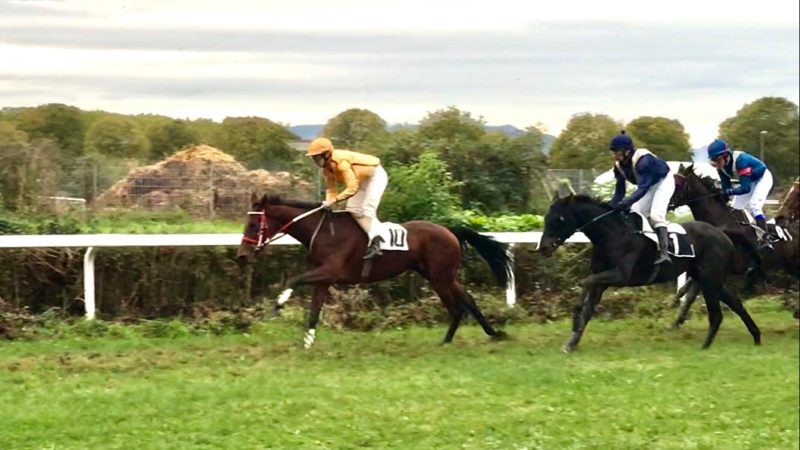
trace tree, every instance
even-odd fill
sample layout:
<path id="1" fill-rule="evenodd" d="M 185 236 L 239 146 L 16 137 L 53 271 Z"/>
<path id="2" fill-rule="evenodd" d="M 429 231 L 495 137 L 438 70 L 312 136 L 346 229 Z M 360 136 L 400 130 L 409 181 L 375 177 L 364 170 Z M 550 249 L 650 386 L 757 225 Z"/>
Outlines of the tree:
<path id="1" fill-rule="evenodd" d="M 388 168 L 390 182 L 380 206 L 380 219 L 400 222 L 417 219 L 423 219 L 441 223 L 445 222 L 458 210 L 459 198 L 455 192 L 459 183 L 453 180 L 451 175 L 447 170 L 446 164 L 434 153 L 427 152 L 419 156 L 419 162 L 405 166 L 394 166 Z"/>
<path id="2" fill-rule="evenodd" d="M 137 159 L 144 159 L 148 155 L 150 144 L 146 136 L 134 121 L 127 117 L 116 115 L 108 115 L 94 121 L 89 128 L 85 136 L 86 153 L 100 154 L 117 157 Z"/>
<path id="3" fill-rule="evenodd" d="M 17 128 L 27 133 L 31 141 L 42 138 L 54 140 L 63 152 L 64 160 L 82 155 L 84 149 L 83 142 L 85 126 L 82 117 L 82 111 L 76 107 L 60 104 L 47 104 L 32 108 L 25 108 L 17 117 Z"/>
<path id="4" fill-rule="evenodd" d="M 736 149 L 741 149 L 760 158 L 760 134 L 762 130 L 768 132 L 764 136 L 764 159 L 774 176 L 776 185 L 784 185 L 798 176 L 798 165 L 800 165 L 800 143 L 798 133 L 799 120 L 798 115 L 798 105 L 784 98 L 776 97 L 764 97 L 745 105 L 732 117 L 725 120 L 720 124 L 719 131 L 720 138 L 726 140 L 730 146 Z"/>
<path id="5" fill-rule="evenodd" d="M 325 126 L 323 131 L 323 135 L 328 137 L 333 143 L 336 148 L 343 148 L 356 150 L 365 149 L 372 143 L 383 140 L 387 133 L 386 128 L 386 123 L 380 116 L 366 109 L 361 109 L 353 108 L 342 112 L 329 120 Z"/>
<path id="6" fill-rule="evenodd" d="M 476 119 L 472 118 L 470 112 L 463 112 L 452 105 L 446 109 L 430 113 L 420 122 L 418 132 L 421 138 L 428 140 L 438 140 L 442 139 L 450 141 L 462 140 L 471 141 L 477 141 L 485 132 L 485 122 L 482 118 Z"/>
<path id="7" fill-rule="evenodd" d="M 298 138 L 283 126 L 268 119 L 259 117 L 227 117 L 223 121 L 217 135 L 212 144 L 230 154 L 250 168 L 263 168 L 272 170 L 289 168 L 299 155 L 298 151 L 291 148 L 286 142 Z"/>
<path id="8" fill-rule="evenodd" d="M 691 146 L 689 142 L 689 137 L 680 121 L 661 117 L 642 116 L 629 122 L 626 127 L 627 132 L 634 141 L 636 147 L 646 148 L 665 160 L 690 161 L 692 156 Z"/>
<path id="9" fill-rule="evenodd" d="M 551 167 L 565 169 L 607 169 L 613 164 L 608 148 L 611 138 L 621 130 L 622 125 L 608 116 L 601 114 L 581 113 L 572 116 L 565 129 L 555 140 L 552 145 L 550 155 Z"/>
<path id="10" fill-rule="evenodd" d="M 55 195 L 60 185 L 60 170 L 58 162 L 50 156 L 59 151 L 53 141 L 45 139 L 39 139 L 30 144 L 26 134 L 8 123 L 0 123 L 0 206 L 13 210 L 17 210 L 36 205 L 40 196 Z"/>
<path id="11" fill-rule="evenodd" d="M 147 129 L 146 134 L 151 144 L 150 155 L 150 160 L 158 160 L 192 144 L 199 143 L 197 134 L 189 125 L 185 120 L 172 119 L 166 122 L 156 123 Z"/>

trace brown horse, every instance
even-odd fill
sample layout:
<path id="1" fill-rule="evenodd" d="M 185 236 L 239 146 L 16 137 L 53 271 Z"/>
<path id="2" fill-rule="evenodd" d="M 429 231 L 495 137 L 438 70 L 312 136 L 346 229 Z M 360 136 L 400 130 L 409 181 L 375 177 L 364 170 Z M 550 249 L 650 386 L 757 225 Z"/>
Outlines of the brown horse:
<path id="1" fill-rule="evenodd" d="M 794 182 L 792 187 L 783 200 L 780 207 L 775 216 L 775 220 L 776 224 L 786 227 L 791 223 L 800 220 L 800 176 Z"/>
<path id="2" fill-rule="evenodd" d="M 685 167 L 681 166 L 676 176 L 676 187 L 671 206 L 688 205 L 695 220 L 707 222 L 719 227 L 726 233 L 737 246 L 738 250 L 731 262 L 731 274 L 748 273 L 748 287 L 752 287 L 756 277 L 763 277 L 763 271 L 780 269 L 795 277 L 800 277 L 800 224 L 796 220 L 783 226 L 794 238 L 790 241 L 780 241 L 774 244 L 774 250 L 761 250 L 760 252 L 755 249 L 756 236 L 754 230 L 743 213 L 729 207 L 726 200 L 711 178 L 699 176 L 694 171 L 693 164 Z M 673 328 L 679 328 L 688 317 L 689 310 L 700 291 L 699 286 L 690 278 L 679 290 L 675 298 L 675 304 L 685 293 L 685 298 Z M 752 261 L 756 263 L 755 271 L 747 272 L 748 264 Z"/>
<path id="3" fill-rule="evenodd" d="M 305 347 L 309 348 L 314 342 L 321 307 L 329 297 L 329 288 L 333 285 L 348 285 L 381 281 L 412 270 L 429 280 L 451 316 L 451 322 L 444 339 L 444 344 L 451 341 L 464 315 L 469 312 L 480 324 L 486 334 L 495 338 L 505 337 L 505 333 L 494 329 L 487 321 L 472 298 L 456 278 L 461 263 L 462 251 L 467 243 L 473 246 L 489 265 L 499 284 L 505 287 L 510 279 L 511 261 L 504 245 L 465 227 L 448 228 L 425 221 L 412 221 L 402 224 L 407 231 L 407 251 L 386 251 L 375 261 L 364 260 L 367 236 L 349 213 L 333 213 L 327 209 L 320 209 L 318 203 L 313 203 L 284 200 L 279 197 L 266 195 L 259 199 L 254 195 L 252 208 L 238 253 L 239 260 L 246 261 L 255 250 L 259 250 L 277 235 L 284 233 L 290 235 L 306 247 L 312 269 L 287 281 L 287 289 L 278 300 L 278 305 L 282 305 L 297 286 L 311 284 L 313 288 L 308 330 L 304 338 Z"/>

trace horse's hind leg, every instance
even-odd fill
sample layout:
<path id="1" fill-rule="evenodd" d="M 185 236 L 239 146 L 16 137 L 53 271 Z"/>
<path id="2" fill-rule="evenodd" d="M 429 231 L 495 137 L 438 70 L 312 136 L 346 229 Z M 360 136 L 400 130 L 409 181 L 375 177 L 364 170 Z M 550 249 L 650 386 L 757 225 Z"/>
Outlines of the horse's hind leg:
<path id="1" fill-rule="evenodd" d="M 453 288 L 457 295 L 456 296 L 460 301 L 464 308 L 476 319 L 483 329 L 486 334 L 496 339 L 505 338 L 507 337 L 506 333 L 501 330 L 497 330 L 490 325 L 487 320 L 478 307 L 474 299 L 460 284 L 456 282 Z"/>
<path id="2" fill-rule="evenodd" d="M 699 283 L 690 279 L 681 291 L 685 292 L 685 300 L 681 305 L 678 316 L 672 326 L 672 329 L 678 329 L 688 318 L 692 306 L 701 291 Z M 676 295 L 676 298 L 680 298 L 680 295 Z"/>
<path id="3" fill-rule="evenodd" d="M 442 343 L 446 344 L 451 342 L 460 324 L 461 320 L 464 315 L 465 311 L 462 304 L 456 298 L 451 288 L 438 285 L 434 285 L 434 288 L 451 317 L 451 322 L 444 339 Z"/>
<path id="4" fill-rule="evenodd" d="M 755 345 L 761 345 L 761 339 L 760 330 L 743 305 L 740 299 L 723 288 L 720 292 L 720 298 L 725 304 L 741 318 L 753 338 Z"/>
<path id="5" fill-rule="evenodd" d="M 722 322 L 723 317 L 718 296 L 718 290 L 704 289 L 703 294 L 708 313 L 709 329 L 705 340 L 702 347 L 704 349 L 708 348 L 712 343 L 717 332 Z"/>

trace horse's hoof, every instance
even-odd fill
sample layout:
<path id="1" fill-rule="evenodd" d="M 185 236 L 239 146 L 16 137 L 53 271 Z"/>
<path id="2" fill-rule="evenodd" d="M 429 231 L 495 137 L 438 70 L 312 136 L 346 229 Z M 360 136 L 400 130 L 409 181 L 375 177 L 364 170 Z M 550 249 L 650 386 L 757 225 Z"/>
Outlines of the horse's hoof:
<path id="1" fill-rule="evenodd" d="M 573 352 L 575 348 L 572 346 L 568 344 L 564 344 L 566 345 L 562 346 L 561 351 L 566 354 L 569 354 Z"/>
<path id="2" fill-rule="evenodd" d="M 497 330 L 495 334 L 491 336 L 491 339 L 495 341 L 499 341 L 510 340 L 511 338 L 512 337 L 505 332 L 501 330 Z"/>

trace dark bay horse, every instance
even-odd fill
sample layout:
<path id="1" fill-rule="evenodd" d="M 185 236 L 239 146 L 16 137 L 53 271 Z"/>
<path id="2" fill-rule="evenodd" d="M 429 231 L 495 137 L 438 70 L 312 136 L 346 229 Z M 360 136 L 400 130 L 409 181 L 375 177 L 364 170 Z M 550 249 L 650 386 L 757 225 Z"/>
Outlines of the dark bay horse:
<path id="1" fill-rule="evenodd" d="M 756 232 L 742 211 L 735 210 L 728 206 L 726 199 L 710 177 L 701 177 L 695 173 L 693 165 L 680 167 L 676 176 L 676 188 L 672 201 L 672 206 L 686 205 L 690 208 L 695 219 L 717 226 L 724 230 L 741 251 L 737 252 L 731 270 L 733 274 L 748 273 L 748 286 L 753 286 L 755 277 L 764 277 L 763 272 L 780 269 L 795 277 L 800 277 L 800 224 L 797 220 L 783 225 L 793 237 L 793 241 L 779 241 L 773 244 L 774 249 L 756 250 Z M 687 319 L 690 309 L 700 290 L 698 285 L 689 279 L 676 295 L 676 301 L 685 294 L 685 300 L 673 325 L 676 329 Z M 753 260 L 756 270 L 748 272 L 748 267 Z"/>
<path id="2" fill-rule="evenodd" d="M 783 200 L 780 207 L 775 216 L 775 220 L 776 224 L 786 227 L 791 223 L 800 220 L 800 176 L 793 183 L 792 187 L 786 195 Z"/>
<path id="3" fill-rule="evenodd" d="M 297 286 L 309 284 L 313 286 L 312 300 L 307 332 L 304 338 L 305 347 L 309 348 L 314 342 L 321 307 L 329 297 L 329 287 L 381 281 L 410 270 L 415 271 L 430 282 L 451 316 L 451 322 L 444 339 L 444 344 L 451 341 L 464 315 L 468 312 L 479 322 L 486 334 L 495 338 L 504 338 L 506 333 L 494 329 L 487 321 L 472 298 L 456 278 L 461 263 L 462 251 L 466 244 L 472 245 L 489 265 L 500 286 L 506 286 L 510 278 L 511 262 L 504 245 L 465 227 L 448 228 L 425 221 L 413 221 L 402 224 L 407 230 L 408 251 L 386 251 L 375 261 L 363 261 L 368 238 L 349 213 L 332 213 L 328 210 L 317 210 L 320 204 L 285 200 L 279 197 L 266 195 L 259 199 L 255 196 L 238 255 L 241 260 L 246 260 L 260 244 L 283 232 L 293 237 L 307 248 L 311 269 L 287 281 L 287 289 L 277 304 L 282 304 Z M 308 216 L 293 222 L 296 217 L 311 212 Z"/>
<path id="4" fill-rule="evenodd" d="M 760 331 L 738 298 L 725 289 L 724 284 L 734 252 L 733 242 L 719 229 L 705 222 L 691 222 L 682 224 L 695 250 L 695 258 L 673 258 L 671 263 L 657 266 L 652 265 L 658 253 L 655 242 L 640 233 L 634 232 L 630 219 L 615 211 L 607 204 L 584 195 L 571 195 L 564 198 L 555 198 L 545 217 L 545 227 L 539 251 L 548 257 L 576 231 L 583 231 L 593 244 L 591 259 L 591 275 L 582 281 L 582 294 L 573 311 L 572 336 L 562 349 L 567 353 L 576 348 L 591 317 L 605 290 L 611 286 L 639 286 L 675 280 L 681 273 L 686 272 L 700 284 L 709 312 L 709 330 L 702 348 L 710 347 L 723 319 L 719 301 L 723 302 L 739 315 L 753 337 L 755 344 L 760 344 Z"/>

